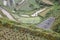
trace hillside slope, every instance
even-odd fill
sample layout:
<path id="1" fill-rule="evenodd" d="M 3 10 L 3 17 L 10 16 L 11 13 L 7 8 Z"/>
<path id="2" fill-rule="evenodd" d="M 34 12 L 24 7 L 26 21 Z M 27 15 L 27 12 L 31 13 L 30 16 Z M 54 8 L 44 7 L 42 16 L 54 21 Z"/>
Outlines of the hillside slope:
<path id="1" fill-rule="evenodd" d="M 22 25 L 19 23 L 14 22 L 12 21 L 8 21 L 10 20 L 0 18 L 0 39 L 5 40 L 9 40 L 7 39 L 12 40 L 59 40 L 60 38 L 60 34 L 57 33 L 52 31 L 49 31 L 37 28 L 34 26 L 33 27 L 35 28 L 30 27 L 26 27 Z M 31 25 L 30 24 L 30 26 L 31 26 Z"/>

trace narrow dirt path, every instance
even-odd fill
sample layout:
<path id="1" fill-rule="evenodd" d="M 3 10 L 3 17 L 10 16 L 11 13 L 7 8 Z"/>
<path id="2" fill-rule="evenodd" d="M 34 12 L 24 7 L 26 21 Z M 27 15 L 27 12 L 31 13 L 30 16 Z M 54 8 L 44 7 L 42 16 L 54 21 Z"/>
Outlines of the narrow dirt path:
<path id="1" fill-rule="evenodd" d="M 51 1 L 47 0 L 42 0 L 44 3 L 48 4 L 53 5 L 53 3 Z"/>
<path id="2" fill-rule="evenodd" d="M 4 15 L 5 15 L 11 20 L 16 21 L 12 16 L 11 14 L 10 16 L 10 13 L 6 11 L 6 10 L 1 7 L 0 8 L 0 9 Z"/>
<path id="3" fill-rule="evenodd" d="M 48 12 L 54 8 L 52 7 L 49 8 L 38 14 L 40 15 L 44 17 L 45 17 Z"/>
<path id="4" fill-rule="evenodd" d="M 22 0 L 22 1 L 17 4 L 20 5 L 23 3 L 24 3 L 25 0 Z"/>
<path id="5" fill-rule="evenodd" d="M 23 4 L 24 6 L 24 4 L 26 0 L 22 0 L 22 1 L 17 3 L 16 7 L 17 11 Z"/>
<path id="6" fill-rule="evenodd" d="M 30 16 L 38 16 L 38 14 L 46 10 L 48 8 L 46 7 L 37 11 L 33 14 Z"/>

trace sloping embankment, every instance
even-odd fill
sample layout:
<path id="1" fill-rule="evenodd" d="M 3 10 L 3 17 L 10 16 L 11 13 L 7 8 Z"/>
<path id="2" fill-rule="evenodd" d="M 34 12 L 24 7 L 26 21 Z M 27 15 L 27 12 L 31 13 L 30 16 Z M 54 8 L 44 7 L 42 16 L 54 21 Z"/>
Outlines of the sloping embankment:
<path id="1" fill-rule="evenodd" d="M 35 26 L 29 26 L 29 27 L 26 27 L 18 23 L 5 19 L 0 18 L 0 28 L 4 27 L 8 29 L 10 28 L 10 29 L 17 29 L 15 31 L 19 30 L 19 32 L 21 32 L 21 33 L 19 33 L 20 37 L 19 38 L 22 40 L 23 39 L 23 40 L 28 40 L 28 38 L 30 38 L 30 35 L 33 36 L 33 38 L 29 40 L 32 40 L 33 39 L 33 40 L 44 40 L 47 39 L 47 40 L 59 40 L 60 39 L 60 34 L 57 33 L 52 31 L 47 31 L 47 30 L 39 29 L 39 28 L 35 28 Z M 25 34 L 28 34 L 29 36 L 27 37 Z M 0 38 L 2 35 L 0 35 Z M 21 38 L 21 35 L 23 38 Z M 25 35 L 25 37 L 23 35 Z M 23 34 L 23 35 L 20 34 Z M 32 27 L 34 27 L 32 28 Z M 0 31 L 0 32 L 2 32 Z M 0 29 L 1 30 L 1 29 Z M 4 29 L 5 30 L 5 29 Z M 14 31 L 13 31 L 14 32 Z M 9 33 L 9 32 L 8 32 Z M 14 34 L 14 33 L 13 33 Z M 7 34 L 6 35 L 7 35 Z M 26 39 L 25 39 L 26 38 Z M 36 39 L 37 38 L 37 39 Z M 41 39 L 42 38 L 42 39 Z"/>

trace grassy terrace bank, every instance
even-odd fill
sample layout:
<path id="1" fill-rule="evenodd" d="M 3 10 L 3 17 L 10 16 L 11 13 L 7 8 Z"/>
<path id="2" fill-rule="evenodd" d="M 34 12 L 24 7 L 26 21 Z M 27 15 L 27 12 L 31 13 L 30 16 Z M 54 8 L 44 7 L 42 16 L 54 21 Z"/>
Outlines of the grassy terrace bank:
<path id="1" fill-rule="evenodd" d="M 37 24 L 41 22 L 42 20 L 42 18 L 40 17 L 20 17 L 18 18 L 19 22 L 24 23 L 33 24 Z"/>
<path id="2" fill-rule="evenodd" d="M 35 37 L 39 37 L 42 38 L 44 40 L 43 38 L 47 39 L 47 40 L 60 40 L 60 34 L 53 31 L 52 30 L 43 30 L 43 29 L 36 28 L 35 26 L 31 25 L 27 27 L 25 25 L 22 25 L 21 23 L 17 23 L 13 21 L 7 20 L 8 19 L 0 18 L 0 28 L 2 28 L 2 27 L 6 27 L 6 28 L 15 29 L 19 30 L 19 32 L 21 32 L 25 34 L 27 33 Z M 41 40 L 41 39 L 38 39 Z M 29 37 L 29 36 L 28 36 Z M 42 37 L 43 37 L 43 38 Z M 34 39 L 34 38 L 33 38 Z M 24 39 L 23 39 L 24 40 Z"/>

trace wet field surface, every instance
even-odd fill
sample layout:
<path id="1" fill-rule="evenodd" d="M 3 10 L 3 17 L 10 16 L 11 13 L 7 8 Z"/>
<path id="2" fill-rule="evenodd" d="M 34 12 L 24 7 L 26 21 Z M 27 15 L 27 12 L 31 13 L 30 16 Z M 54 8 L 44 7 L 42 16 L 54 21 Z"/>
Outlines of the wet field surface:
<path id="1" fill-rule="evenodd" d="M 53 17 L 49 17 L 48 19 L 44 21 L 37 25 L 37 27 L 45 29 L 50 29 L 55 20 L 55 18 Z"/>

